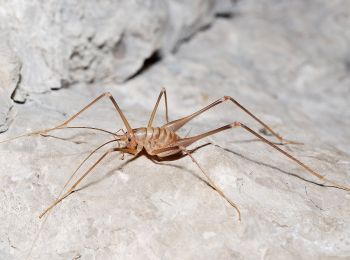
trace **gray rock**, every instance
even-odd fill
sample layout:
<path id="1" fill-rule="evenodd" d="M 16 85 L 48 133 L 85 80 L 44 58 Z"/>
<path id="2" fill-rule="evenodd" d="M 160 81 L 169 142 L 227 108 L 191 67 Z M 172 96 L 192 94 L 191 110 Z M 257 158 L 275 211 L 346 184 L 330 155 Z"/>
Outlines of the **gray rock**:
<path id="1" fill-rule="evenodd" d="M 24 102 L 30 93 L 43 93 L 75 83 L 87 83 L 109 81 L 123 82 L 139 71 L 147 60 L 153 55 L 174 51 L 181 43 L 203 27 L 212 23 L 216 14 L 223 12 L 230 12 L 231 1 L 222 0 L 172 1 L 155 0 L 145 1 L 128 0 L 106 1 L 48 1 L 44 2 L 36 1 L 32 2 L 22 1 L 3 1 L 0 10 L 0 27 L 2 34 L 0 41 L 7 41 L 16 52 L 22 62 L 21 79 L 13 96 L 14 101 Z M 1 111 L 9 110 L 5 103 Z M 11 117 L 5 113 L 3 117 Z"/>
<path id="2" fill-rule="evenodd" d="M 0 16 L 1 30 L 9 33 L 9 42 L 18 52 L 23 63 L 21 87 L 26 93 L 37 92 L 42 92 L 52 89 L 56 89 L 68 83 L 100 81 L 107 78 L 112 78 L 118 81 L 124 81 L 138 71 L 142 66 L 145 60 L 157 51 L 166 50 L 173 50 L 183 40 L 187 38 L 204 26 L 206 26 L 212 22 L 215 15 L 226 1 L 201 0 L 195 1 L 163 1 L 159 0 L 143 1 L 109 1 L 61 1 L 31 2 L 21 1 L 17 2 L 9 1 L 4 1 L 1 8 L 3 11 Z M 23 95 L 17 94 L 14 98 L 23 100 Z"/>
<path id="3" fill-rule="evenodd" d="M 16 54 L 5 40 L 4 42 L 0 42 L 0 105 L 0 132 L 3 132 L 7 130 L 12 116 L 13 101 L 12 101 L 11 97 L 16 88 L 20 81 L 20 75 L 21 63 Z"/>

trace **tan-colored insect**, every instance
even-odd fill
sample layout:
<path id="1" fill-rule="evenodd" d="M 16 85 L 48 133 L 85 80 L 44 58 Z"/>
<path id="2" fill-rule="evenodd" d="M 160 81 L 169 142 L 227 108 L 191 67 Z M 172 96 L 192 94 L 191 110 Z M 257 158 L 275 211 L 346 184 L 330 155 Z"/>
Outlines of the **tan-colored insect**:
<path id="1" fill-rule="evenodd" d="M 238 127 L 242 128 L 272 147 L 302 167 L 305 171 L 323 181 L 330 184 L 334 187 L 345 190 L 350 191 L 350 188 L 339 184 L 331 180 L 327 179 L 278 146 L 251 129 L 241 122 L 235 122 L 221 127 L 205 133 L 190 137 L 182 138 L 177 134 L 178 130 L 191 120 L 206 111 L 226 101 L 231 101 L 237 106 L 260 124 L 266 130 L 279 140 L 280 144 L 294 143 L 283 138 L 234 99 L 229 96 L 225 96 L 217 100 L 200 110 L 188 116 L 169 122 L 168 117 L 167 99 L 166 90 L 163 88 L 157 100 L 148 123 L 147 127 L 137 128 L 132 128 L 114 98 L 110 93 L 105 93 L 99 96 L 73 116 L 61 124 L 55 127 L 26 134 L 2 142 L 5 142 L 26 136 L 37 135 L 46 135 L 50 132 L 55 130 L 69 128 L 83 128 L 106 132 L 113 136 L 112 140 L 103 144 L 97 148 L 86 158 L 83 161 L 64 186 L 63 191 L 82 165 L 98 150 L 104 146 L 113 142 L 119 143 L 117 147 L 107 150 L 61 197 L 61 193 L 55 202 L 44 211 L 39 217 L 42 217 L 60 202 L 76 190 L 81 182 L 106 156 L 114 152 L 128 153 L 136 156 L 143 150 L 149 155 L 165 159 L 169 156 L 182 153 L 190 157 L 207 179 L 209 185 L 233 207 L 235 208 L 238 214 L 238 218 L 241 220 L 240 211 L 237 205 L 228 198 L 196 161 L 187 147 L 197 141 L 205 137 L 215 134 L 224 130 Z M 109 98 L 123 122 L 127 131 L 122 130 L 122 134 L 115 133 L 98 128 L 68 126 L 70 122 L 98 101 L 104 97 Z M 153 127 L 152 125 L 158 106 L 163 95 L 164 95 L 166 114 L 166 124 L 160 127 Z"/>

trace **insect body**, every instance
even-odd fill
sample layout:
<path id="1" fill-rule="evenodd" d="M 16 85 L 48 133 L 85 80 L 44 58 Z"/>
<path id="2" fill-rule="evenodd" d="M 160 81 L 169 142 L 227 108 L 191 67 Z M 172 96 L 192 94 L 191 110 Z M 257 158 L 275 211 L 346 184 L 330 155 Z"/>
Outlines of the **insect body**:
<path id="1" fill-rule="evenodd" d="M 146 128 L 141 128 L 133 129 L 134 134 L 137 145 L 136 151 L 141 151 L 143 148 L 150 155 L 156 155 L 159 157 L 164 157 L 172 155 L 181 152 L 178 150 L 168 151 L 161 153 L 155 153 L 160 149 L 164 147 L 170 146 L 176 143 L 180 138 L 175 132 L 170 129 L 166 127 L 150 127 Z"/>
<path id="2" fill-rule="evenodd" d="M 45 135 L 52 131 L 68 128 L 81 128 L 105 132 L 111 134 L 113 139 L 101 145 L 92 152 L 89 156 L 85 158 L 67 182 L 63 189 L 64 190 L 82 165 L 97 151 L 102 149 L 105 145 L 116 142 L 118 145 L 108 150 L 84 173 L 77 180 L 65 193 L 61 192 L 56 201 L 50 206 L 39 216 L 40 218 L 77 189 L 82 180 L 108 155 L 115 152 L 128 153 L 136 156 L 143 150 L 151 156 L 165 159 L 169 156 L 177 154 L 181 154 L 189 156 L 205 176 L 208 184 L 236 210 L 240 220 L 240 212 L 238 206 L 228 198 L 203 169 L 195 159 L 187 147 L 199 140 L 206 137 L 228 129 L 237 128 L 241 128 L 253 135 L 288 158 L 296 163 L 305 170 L 305 172 L 314 176 L 326 183 L 330 183 L 333 187 L 345 190 L 350 191 L 349 187 L 341 185 L 324 177 L 274 143 L 268 140 L 241 122 L 234 122 L 204 133 L 194 136 L 182 138 L 177 133 L 178 130 L 191 120 L 210 109 L 226 101 L 230 101 L 260 124 L 266 132 L 268 132 L 282 144 L 289 144 L 294 142 L 286 140 L 275 132 L 271 128 L 233 98 L 228 96 L 224 96 L 198 111 L 191 114 L 185 117 L 169 122 L 168 117 L 167 98 L 165 89 L 162 89 L 151 115 L 147 127 L 136 128 L 132 128 L 115 100 L 110 93 L 104 93 L 98 97 L 70 118 L 61 124 L 53 128 L 38 131 L 13 138 L 5 141 L 13 140 L 21 137 L 35 135 Z M 122 130 L 122 134 L 114 133 L 100 128 L 69 126 L 70 123 L 78 116 L 104 97 L 109 98 L 118 114 L 121 118 L 126 128 L 126 131 Z M 153 127 L 152 125 L 160 100 L 164 94 L 166 113 L 166 124 L 160 127 Z"/>

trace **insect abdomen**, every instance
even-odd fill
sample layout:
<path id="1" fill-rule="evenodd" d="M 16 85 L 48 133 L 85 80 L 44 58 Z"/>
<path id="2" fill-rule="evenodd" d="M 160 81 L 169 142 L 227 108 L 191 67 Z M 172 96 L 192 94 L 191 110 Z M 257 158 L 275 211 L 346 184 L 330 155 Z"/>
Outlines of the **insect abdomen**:
<path id="1" fill-rule="evenodd" d="M 139 128 L 134 130 L 135 136 L 138 143 L 138 144 L 142 145 L 149 154 L 154 154 L 151 152 L 158 149 L 167 147 L 179 139 L 179 136 L 174 132 L 170 130 L 165 128 L 153 127 L 150 127 L 146 128 Z"/>

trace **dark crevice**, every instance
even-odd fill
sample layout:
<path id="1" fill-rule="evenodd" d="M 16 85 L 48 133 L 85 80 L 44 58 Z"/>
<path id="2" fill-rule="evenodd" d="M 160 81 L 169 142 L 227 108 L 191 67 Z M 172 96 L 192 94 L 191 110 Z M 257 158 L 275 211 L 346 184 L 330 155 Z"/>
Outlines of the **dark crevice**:
<path id="1" fill-rule="evenodd" d="M 11 95 L 11 98 L 15 103 L 20 104 L 24 104 L 26 100 L 26 98 L 25 98 L 22 100 L 15 99 L 15 94 L 16 96 L 17 91 L 20 91 L 20 86 L 22 79 L 22 75 L 23 74 L 19 73 L 18 80 L 14 89 Z"/>
<path id="2" fill-rule="evenodd" d="M 214 16 L 217 18 L 226 19 L 232 19 L 235 15 L 231 12 L 226 12 L 228 13 L 221 12 L 223 13 L 218 13 Z"/>
<path id="3" fill-rule="evenodd" d="M 161 61 L 162 57 L 162 56 L 159 50 L 158 50 L 154 52 L 150 57 L 146 59 L 141 67 L 138 71 L 128 78 L 127 77 L 126 81 L 131 80 L 135 78 L 144 73 L 157 63 Z"/>
<path id="4" fill-rule="evenodd" d="M 148 58 L 144 61 L 143 65 L 138 71 L 128 78 L 127 77 L 126 81 L 131 80 L 137 77 L 148 70 L 151 67 L 158 62 L 160 62 L 162 58 L 161 51 L 157 50 Z M 174 47 L 172 51 L 174 53 L 176 53 L 181 46 L 187 42 L 188 42 L 194 38 L 198 33 L 205 31 L 211 28 L 215 20 L 213 22 L 206 24 L 203 25 L 192 33 L 187 36 L 188 37 L 183 37 Z M 217 19 L 231 19 L 236 15 L 231 11 L 227 11 L 229 12 L 221 12 L 216 14 L 215 17 Z M 123 46 L 123 42 L 121 39 L 116 45 L 113 53 L 118 51 L 119 53 L 121 48 L 124 51 L 125 46 Z"/>
<path id="5" fill-rule="evenodd" d="M 189 31 L 193 31 L 191 33 L 187 33 L 187 35 L 182 35 L 184 36 L 180 37 L 178 41 L 172 49 L 171 52 L 174 53 L 178 52 L 179 50 L 182 46 L 183 45 L 189 42 L 200 33 L 205 31 L 211 28 L 214 22 L 213 20 L 212 22 L 205 24 L 201 26 L 195 30 L 188 29 Z"/>
<path id="6" fill-rule="evenodd" d="M 200 33 L 209 30 L 214 24 L 216 19 L 232 19 L 236 15 L 235 13 L 231 11 L 226 11 L 228 12 L 219 12 L 215 14 L 214 15 L 214 19 L 210 22 L 206 24 L 204 24 L 195 30 L 192 30 L 188 29 L 193 32 L 189 34 L 188 35 L 181 38 L 176 44 L 172 50 L 172 53 L 176 53 L 181 47 L 184 43 L 185 44 L 190 41 L 194 38 Z"/>

